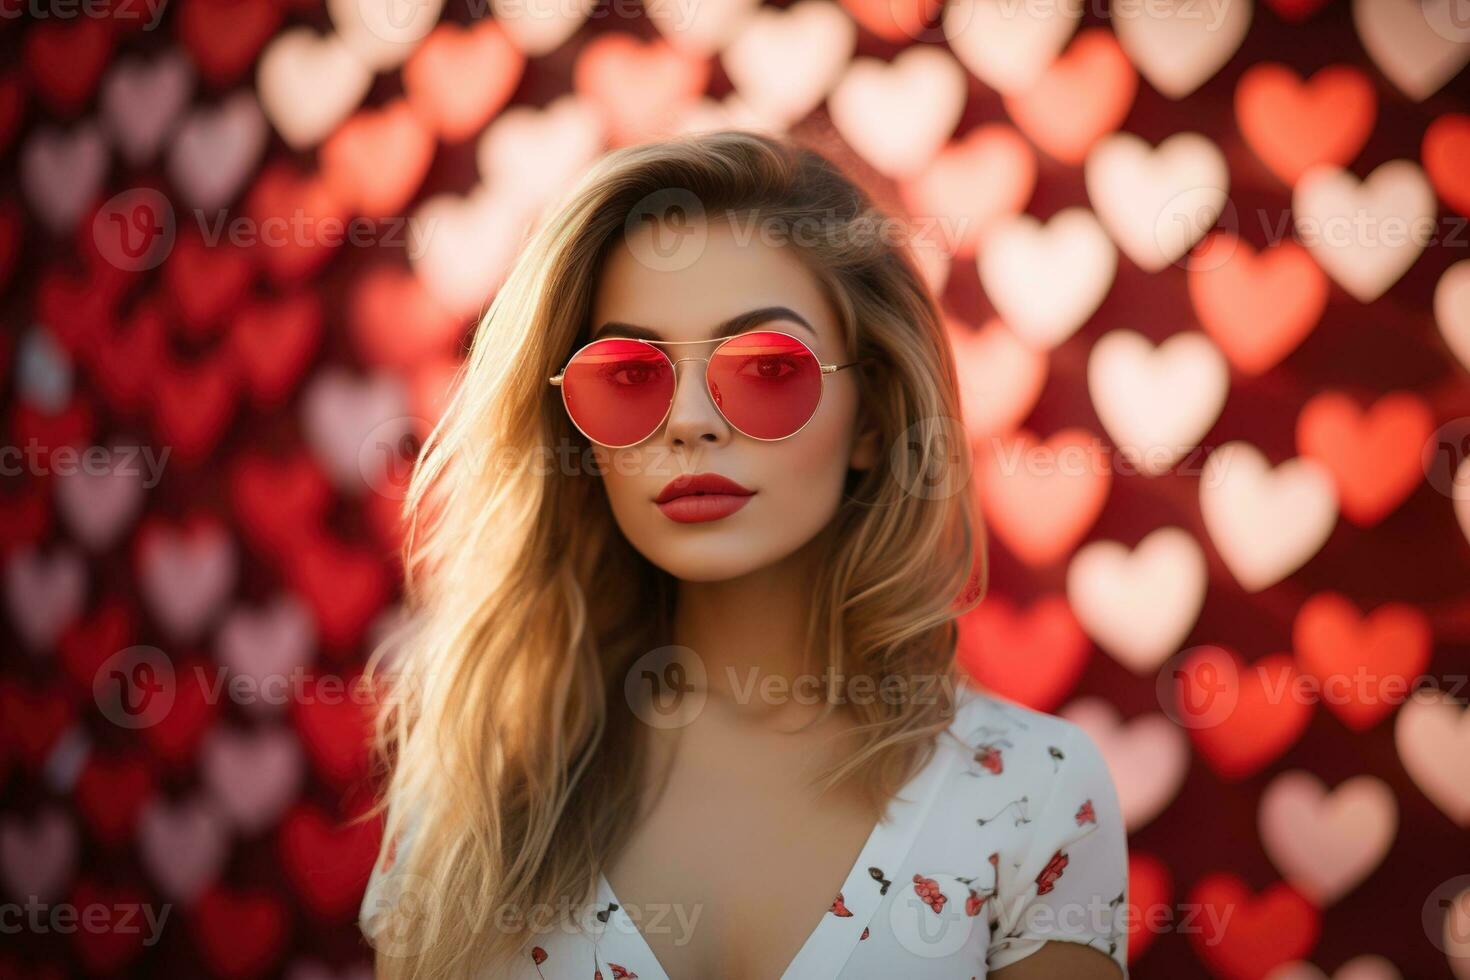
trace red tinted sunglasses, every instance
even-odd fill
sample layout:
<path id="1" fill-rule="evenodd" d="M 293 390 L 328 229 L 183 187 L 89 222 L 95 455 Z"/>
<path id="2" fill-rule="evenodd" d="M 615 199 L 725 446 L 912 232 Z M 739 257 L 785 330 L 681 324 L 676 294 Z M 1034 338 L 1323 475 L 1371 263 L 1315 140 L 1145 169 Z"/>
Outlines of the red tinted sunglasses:
<path id="1" fill-rule="evenodd" d="M 574 352 L 563 371 L 548 381 L 560 387 L 564 404 L 573 423 L 589 440 L 609 448 L 624 448 L 638 444 L 656 432 L 671 412 L 676 386 L 675 364 L 684 360 L 705 360 L 705 383 L 715 407 L 734 429 L 756 440 L 777 441 L 795 435 L 810 421 L 820 404 L 825 376 L 860 363 L 861 359 L 843 364 L 821 364 L 815 352 L 802 340 L 779 330 L 752 330 L 723 339 L 708 358 L 686 357 L 671 359 L 662 346 L 714 343 L 714 338 L 698 341 L 655 341 L 627 338 L 609 338 L 593 341 Z"/>

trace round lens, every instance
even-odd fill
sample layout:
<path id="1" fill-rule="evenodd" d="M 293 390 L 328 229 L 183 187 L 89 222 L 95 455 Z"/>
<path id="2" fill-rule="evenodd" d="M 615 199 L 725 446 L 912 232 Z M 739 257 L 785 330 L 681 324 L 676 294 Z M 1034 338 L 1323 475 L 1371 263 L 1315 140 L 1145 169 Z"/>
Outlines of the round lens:
<path id="1" fill-rule="evenodd" d="M 614 448 L 635 445 L 653 433 L 667 414 L 673 398 L 675 383 L 673 365 L 665 354 L 652 345 L 632 339 L 608 339 L 594 342 L 577 353 L 564 371 L 561 387 L 566 409 L 578 428 L 594 442 Z"/>
<path id="2" fill-rule="evenodd" d="M 821 398 L 822 380 L 819 362 L 809 347 L 795 337 L 772 331 L 755 331 L 734 337 L 720 346 L 711 358 L 708 370 L 708 383 L 712 398 L 731 424 L 747 435 L 761 439 L 779 439 L 794 434 L 811 418 Z"/>

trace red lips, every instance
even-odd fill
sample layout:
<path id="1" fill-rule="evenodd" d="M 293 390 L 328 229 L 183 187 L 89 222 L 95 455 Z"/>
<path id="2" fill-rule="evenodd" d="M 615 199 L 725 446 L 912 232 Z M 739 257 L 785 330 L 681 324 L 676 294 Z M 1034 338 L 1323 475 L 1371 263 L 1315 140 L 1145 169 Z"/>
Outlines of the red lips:
<path id="1" fill-rule="evenodd" d="M 677 477 L 666 485 L 655 499 L 655 503 L 661 504 L 680 497 L 698 494 L 714 494 L 740 496 L 750 496 L 753 491 L 734 481 L 715 473 L 685 474 Z"/>

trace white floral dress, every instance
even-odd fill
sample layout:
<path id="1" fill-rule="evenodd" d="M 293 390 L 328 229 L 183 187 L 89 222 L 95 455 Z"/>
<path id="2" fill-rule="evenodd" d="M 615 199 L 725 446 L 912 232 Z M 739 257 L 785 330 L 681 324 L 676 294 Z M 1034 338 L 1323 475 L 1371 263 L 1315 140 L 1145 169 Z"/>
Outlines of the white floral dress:
<path id="1" fill-rule="evenodd" d="M 1046 941 L 1083 942 L 1115 960 L 1126 980 L 1127 851 L 1124 824 L 1106 764 L 1091 739 L 1073 723 L 963 687 L 954 720 L 931 759 L 900 792 L 872 832 L 827 911 L 783 973 L 782 980 L 890 980 L 975 980 L 1038 951 Z M 572 928 L 532 935 L 513 980 L 671 980 L 602 875 L 597 893 Z M 370 915 L 392 900 L 392 868 L 375 868 L 363 904 L 363 928 L 372 937 Z"/>

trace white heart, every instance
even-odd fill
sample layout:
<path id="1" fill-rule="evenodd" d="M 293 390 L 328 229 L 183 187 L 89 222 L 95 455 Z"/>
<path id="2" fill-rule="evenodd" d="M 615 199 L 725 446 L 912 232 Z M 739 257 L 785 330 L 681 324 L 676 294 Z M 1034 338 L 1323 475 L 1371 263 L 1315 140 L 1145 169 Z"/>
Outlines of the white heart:
<path id="1" fill-rule="evenodd" d="M 1062 717 L 1080 726 L 1096 743 L 1114 780 L 1127 831 L 1134 832 L 1151 822 L 1176 797 L 1188 771 L 1189 747 L 1187 735 L 1164 715 L 1158 712 L 1133 718 L 1125 724 L 1114 706 L 1100 698 L 1090 697 L 1074 701 L 1061 712 Z"/>
<path id="2" fill-rule="evenodd" d="M 1190 94 L 1219 71 L 1238 50 L 1248 31 L 1252 19 L 1253 7 L 1251 0 L 1226 0 L 1220 3 L 1200 3 L 1195 0 L 1151 0 L 1146 4 L 1114 4 L 1110 20 L 1119 42 L 1131 61 L 1158 91 L 1171 99 L 1180 99 Z"/>
<path id="3" fill-rule="evenodd" d="M 1401 974 L 1392 962 L 1381 956 L 1365 954 L 1343 963 L 1330 978 L 1314 965 L 1301 961 L 1292 961 L 1276 967 L 1266 975 L 1265 980 L 1402 980 Z"/>
<path id="4" fill-rule="evenodd" d="M 606 136 L 601 116 L 585 99 L 570 93 L 559 97 L 543 108 L 515 106 L 501 113 L 480 137 L 477 146 L 477 163 L 480 176 L 487 187 L 513 188 L 517 197 L 524 200 L 528 208 L 540 212 L 547 203 L 567 189 L 605 146 Z"/>
<path id="5" fill-rule="evenodd" d="M 1032 86 L 1063 49 L 1076 30 L 1082 11 L 1081 3 L 1018 4 L 1012 0 L 955 0 L 945 7 L 942 26 L 949 45 L 961 62 L 977 77 L 996 90 L 1008 94 L 1021 92 Z"/>
<path id="6" fill-rule="evenodd" d="M 982 287 L 1006 323 L 1020 337 L 1040 350 L 1049 350 L 1066 340 L 1096 311 L 1106 297 L 1114 280 L 1117 263 L 1116 250 L 1094 215 L 1086 208 L 1073 206 L 1057 212 L 1044 225 L 1029 214 L 1000 219 L 991 230 L 977 260 Z"/>
<path id="7" fill-rule="evenodd" d="M 42 127 L 29 138 L 21 149 L 20 181 L 32 209 L 53 234 L 62 235 L 73 230 L 105 180 L 110 162 L 107 144 L 99 126 L 87 119 L 66 132 L 51 125 Z"/>
<path id="8" fill-rule="evenodd" d="M 832 91 L 852 57 L 858 35 L 855 23 L 836 5 L 825 0 L 800 0 L 786 8 L 760 7 L 721 55 L 722 67 L 749 109 L 777 127 L 786 127 L 807 116 Z"/>
<path id="9" fill-rule="evenodd" d="M 400 66 L 438 23 L 445 0 L 327 0 L 328 13 L 334 28 L 343 41 L 365 66 L 377 72 Z"/>
<path id="10" fill-rule="evenodd" d="M 1094 343 L 1087 370 L 1089 392 L 1099 419 L 1123 455 L 1147 475 L 1156 476 L 1168 471 L 1205 436 L 1221 414 L 1229 389 L 1229 366 L 1224 356 L 1209 338 L 1196 330 L 1176 333 L 1156 347 L 1144 334 L 1121 328 L 1110 332 Z"/>
<path id="11" fill-rule="evenodd" d="M 291 691 L 297 674 L 309 664 L 316 650 L 316 627 L 311 611 L 301 599 L 292 593 L 287 593 L 259 609 L 239 607 L 228 615 L 217 634 L 215 642 L 215 656 L 232 674 L 248 679 L 247 696 L 236 700 L 247 710 L 263 715 L 282 712 L 291 703 Z"/>
<path id="12" fill-rule="evenodd" d="M 965 71 L 947 51 L 928 45 L 916 45 L 906 48 L 888 64 L 874 57 L 856 57 L 827 101 L 834 126 L 850 146 L 880 173 L 895 178 L 916 176 L 936 156 L 957 125 L 966 101 Z"/>
<path id="13" fill-rule="evenodd" d="M 1392 789 L 1379 778 L 1363 774 L 1345 781 L 1329 793 L 1324 783 L 1310 772 L 1295 770 L 1276 776 L 1261 797 L 1258 821 L 1263 848 L 1282 875 L 1322 909 L 1330 906 L 1369 876 L 1384 860 L 1396 837 L 1399 810 Z"/>
<path id="14" fill-rule="evenodd" d="M 1470 371 L 1470 258 L 1450 266 L 1441 277 L 1435 290 L 1434 301 L 1435 318 L 1441 334 L 1452 352 L 1466 369 Z"/>
<path id="15" fill-rule="evenodd" d="M 514 187 L 497 190 L 481 185 L 462 197 L 450 194 L 439 195 L 424 202 L 412 217 L 412 224 L 420 230 L 419 243 L 410 256 L 412 266 L 425 287 L 446 310 L 458 316 L 478 313 L 501 283 L 522 243 L 531 219 Z"/>
<path id="16" fill-rule="evenodd" d="M 287 144 L 298 151 L 314 146 L 335 130 L 362 101 L 371 86 L 372 74 L 337 34 L 320 35 L 308 27 L 297 27 L 275 37 L 260 55 L 256 88 L 265 113 Z"/>
<path id="17" fill-rule="evenodd" d="M 57 477 L 56 489 L 59 508 L 74 536 L 95 553 L 108 549 L 132 526 L 143 507 L 145 493 L 144 458 L 135 449 L 111 450 L 99 446 L 89 448 L 85 464 Z M 148 475 L 156 481 L 157 472 Z"/>
<path id="18" fill-rule="evenodd" d="M 168 171 L 170 179 L 186 204 L 199 210 L 213 211 L 229 205 L 259 164 L 268 140 L 267 122 L 253 93 L 241 89 L 214 108 L 202 107 L 191 113 L 182 124 L 169 152 Z"/>
<path id="19" fill-rule="evenodd" d="M 87 566 L 80 553 L 64 543 L 44 555 L 31 545 L 15 548 L 6 559 L 4 571 L 6 594 L 12 621 L 20 635 L 34 651 L 47 651 L 52 648 L 63 630 L 80 616 L 85 605 L 87 589 Z"/>
<path id="20" fill-rule="evenodd" d="M 494 19 L 505 31 L 510 40 L 528 56 L 537 57 L 550 53 L 571 37 L 590 15 L 597 0 L 490 0 Z"/>
<path id="21" fill-rule="evenodd" d="M 0 873 L 12 898 L 19 902 L 36 901 L 47 903 L 59 898 L 70 884 L 76 871 L 77 833 L 70 815 L 60 807 L 48 804 L 28 820 L 12 812 L 0 824 Z"/>
<path id="22" fill-rule="evenodd" d="M 198 639 L 233 590 L 239 574 L 239 558 L 233 537 L 223 525 L 211 523 L 186 532 L 171 527 L 155 532 L 138 552 L 139 586 L 155 618 L 172 638 L 184 643 L 191 643 Z"/>
<path id="23" fill-rule="evenodd" d="M 1350 172 L 1331 165 L 1318 165 L 1302 175 L 1294 189 L 1292 204 L 1297 234 L 1323 269 L 1348 292 L 1364 303 L 1374 301 L 1403 276 L 1435 234 L 1437 203 L 1432 187 L 1417 163 L 1404 159 L 1385 162 L 1361 182 Z"/>
<path id="24" fill-rule="evenodd" d="M 1443 691 L 1425 689 L 1417 692 L 1400 708 L 1395 719 L 1395 743 L 1404 767 L 1424 795 L 1461 828 L 1470 827 L 1470 711 Z"/>
<path id="25" fill-rule="evenodd" d="M 1147 534 L 1132 551 L 1118 541 L 1093 541 L 1077 551 L 1068 568 L 1066 583 L 1068 601 L 1084 631 L 1110 655 L 1138 675 L 1147 675 L 1177 651 L 1196 623 L 1206 595 L 1208 575 L 1204 552 L 1192 535 L 1177 527 L 1161 527 Z"/>
<path id="26" fill-rule="evenodd" d="M 1379 68 L 1398 88 L 1415 101 L 1421 101 L 1439 90 L 1470 61 L 1470 24 L 1457 14 L 1458 0 L 1436 3 L 1423 0 L 1353 0 L 1353 21 L 1362 44 Z"/>
<path id="27" fill-rule="evenodd" d="M 194 85 L 194 75 L 191 63 L 181 51 L 171 50 L 151 63 L 136 57 L 127 58 L 111 70 L 103 83 L 100 99 L 103 120 L 110 135 L 129 164 L 136 167 L 150 162 L 157 153 L 165 137 L 189 102 Z"/>
<path id="28" fill-rule="evenodd" d="M 1154 148 L 1135 134 L 1119 132 L 1101 139 L 1088 154 L 1084 166 L 1085 185 L 1093 208 L 1115 242 L 1143 270 L 1155 273 L 1184 255 L 1218 219 L 1225 205 L 1230 180 L 1225 158 L 1213 141 L 1197 133 L 1176 133 Z"/>
<path id="29" fill-rule="evenodd" d="M 657 0 L 646 4 L 643 8 L 658 30 L 673 47 L 693 56 L 706 56 L 714 54 L 725 48 L 738 33 L 742 26 L 760 4 L 760 0 L 713 0 L 707 3 L 696 0 Z"/>
<path id="30" fill-rule="evenodd" d="M 1322 463 L 1306 457 L 1293 458 L 1273 468 L 1259 450 L 1242 440 L 1223 444 L 1208 457 L 1200 481 L 1200 508 L 1205 527 L 1227 567 L 1248 593 L 1259 591 L 1283 579 L 1308 561 L 1324 545 L 1336 522 L 1338 507 L 1332 476 Z"/>
<path id="31" fill-rule="evenodd" d="M 763 115 L 758 114 L 747 105 L 737 92 L 732 92 L 720 101 L 702 97 L 686 110 L 674 128 L 677 133 L 700 133 L 732 128 L 745 129 L 779 135 L 785 131 Z"/>

